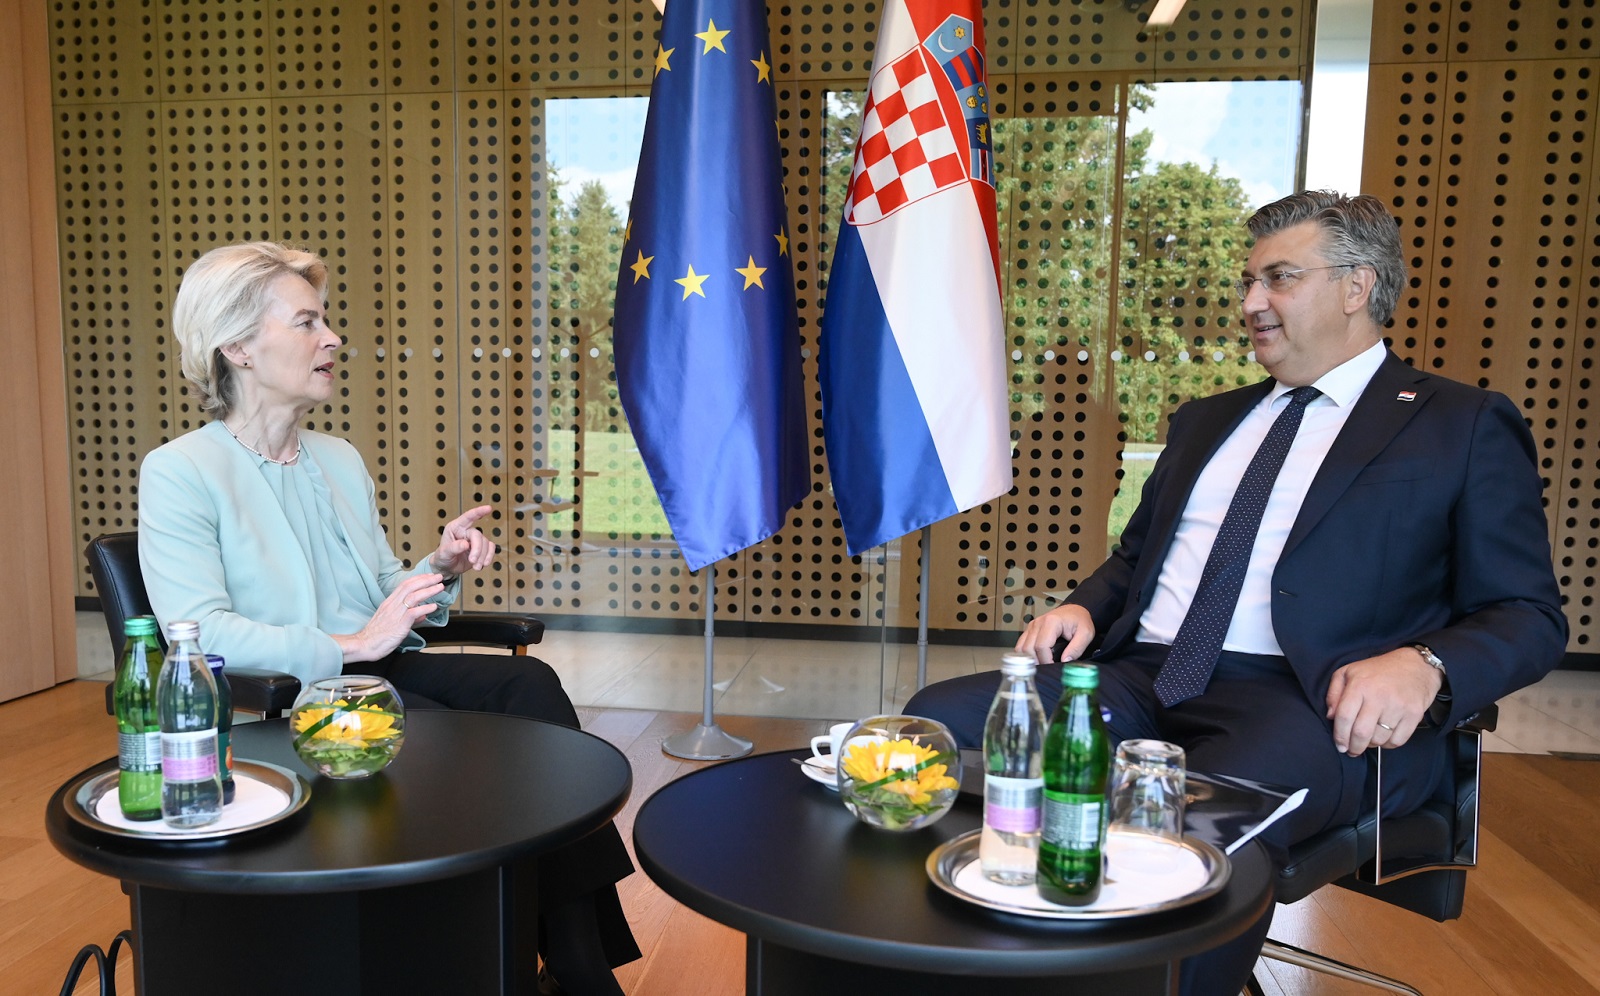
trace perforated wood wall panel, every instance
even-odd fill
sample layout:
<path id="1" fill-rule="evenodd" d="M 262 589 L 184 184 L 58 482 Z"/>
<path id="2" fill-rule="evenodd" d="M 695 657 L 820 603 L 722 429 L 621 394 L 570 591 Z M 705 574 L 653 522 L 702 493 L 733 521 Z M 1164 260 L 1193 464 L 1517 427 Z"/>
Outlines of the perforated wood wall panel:
<path id="1" fill-rule="evenodd" d="M 1123 86 L 1096 76 L 1028 74 L 1002 79 L 996 87 L 996 141 L 1006 256 L 1001 276 L 1008 298 L 1007 345 L 1012 359 L 1015 492 L 996 501 L 986 516 L 967 515 L 956 531 L 935 531 L 949 541 L 935 552 L 935 566 L 955 561 L 972 581 L 954 592 L 945 611 L 965 622 L 1016 629 L 1031 615 L 1043 610 L 1105 557 L 1105 522 L 1116 487 L 1120 448 L 1098 442 L 1119 438 L 1118 406 L 1110 374 L 1115 293 L 1106 280 L 1075 281 L 1070 275 L 1115 249 L 1115 225 L 1104 222 L 1107 203 L 1094 192 L 1116 188 L 1115 161 L 1096 166 L 1078 159 L 1078 150 L 1100 142 L 1115 149 Z M 1045 169 L 1046 162 L 1084 166 L 1077 172 Z M 1087 325 L 1063 317 L 1068 313 L 1092 315 Z M 1048 302 L 1045 308 L 1025 308 L 1029 300 Z"/>
<path id="2" fill-rule="evenodd" d="M 1594 0 L 1556 0 L 1543 4 L 1501 0 L 1435 1 L 1376 5 L 1363 188 L 1388 200 L 1399 217 L 1413 269 L 1410 293 L 1403 297 L 1394 332 L 1396 350 L 1420 367 L 1503 392 L 1523 410 L 1538 447 L 1557 571 L 1572 629 L 1571 650 L 1594 654 L 1600 635 L 1595 599 L 1600 560 L 1600 476 L 1595 464 L 1597 319 L 1600 315 L 1600 187 L 1594 174 L 1600 55 Z"/>
<path id="3" fill-rule="evenodd" d="M 478 502 L 492 505 L 501 558 L 468 589 L 467 606 L 566 615 L 697 620 L 705 611 L 703 578 L 687 574 L 669 537 L 596 525 L 653 500 L 602 486 L 632 456 L 591 423 L 612 388 L 607 309 L 576 301 L 563 270 L 572 260 L 554 220 L 546 124 L 551 100 L 647 95 L 659 20 L 649 0 L 470 0 L 307 5 L 281 0 L 54 0 L 51 8 L 66 343 L 80 540 L 136 523 L 137 463 L 147 450 L 203 421 L 185 394 L 164 320 L 183 267 L 214 244 L 257 237 L 300 241 L 326 251 L 333 273 L 328 298 L 343 336 L 338 397 L 309 421 L 354 441 L 369 461 L 384 522 L 400 555 L 414 560 L 431 549 L 444 518 Z M 1007 632 L 1069 589 L 1107 554 L 1106 523 L 1122 465 L 1124 415 L 1116 369 L 1154 346 L 1124 324 L 1117 266 L 1123 229 L 1149 214 L 1125 215 L 1116 158 L 1096 160 L 1095 175 L 1047 176 L 1029 152 L 1120 142 L 1131 85 L 1189 79 L 1298 79 L 1309 55 L 1309 4 L 1296 0 L 1193 3 L 1171 29 L 1148 30 L 1117 0 L 990 0 L 985 17 L 1002 205 L 1007 337 L 1013 375 L 1016 491 L 934 529 L 931 626 Z M 881 6 L 874 0 L 769 3 L 773 62 L 806 377 L 815 387 L 816 343 L 832 249 L 826 103 L 830 92 L 860 90 L 870 69 Z M 813 389 L 813 490 L 777 536 L 718 565 L 718 618 L 843 626 L 915 625 L 919 551 L 915 536 L 863 558 L 848 557 L 831 496 Z M 1432 346 L 1467 322 L 1419 279 L 1410 356 L 1454 372 L 1471 363 L 1471 345 Z M 1435 194 L 1446 181 L 1435 158 L 1393 167 L 1430 196 L 1396 208 L 1427 220 L 1429 236 L 1410 248 L 1426 267 L 1439 255 Z M 1430 66 L 1386 66 L 1432 111 L 1430 150 L 1447 142 L 1445 52 Z M 1548 323 L 1564 314 L 1567 369 L 1586 363 L 1579 330 L 1593 339 L 1594 283 L 1548 304 Z M 1593 463 L 1573 463 L 1574 427 L 1550 438 L 1565 482 L 1582 479 L 1589 525 L 1554 526 L 1556 537 L 1593 535 Z M 1189 330 L 1217 308 L 1217 293 L 1168 295 L 1163 320 Z M 1600 254 L 1591 192 L 1564 225 L 1580 257 Z M 1541 370 L 1523 396 L 1537 406 L 1576 390 L 1571 377 Z M 1541 57 L 1583 61 L 1588 33 L 1576 21 Z M 1497 358 L 1496 380 L 1527 357 L 1552 355 L 1525 343 Z M 1086 281 L 1064 275 L 1109 251 L 1113 264 Z M 1493 67 L 1473 66 L 1479 88 L 1493 89 Z M 1533 119 L 1515 141 L 1531 149 L 1539 139 Z M 1526 54 L 1497 51 L 1478 62 L 1515 62 Z M 1487 263 L 1455 254 L 1454 272 Z M 1432 331 L 1433 310 L 1450 319 L 1445 333 Z"/>

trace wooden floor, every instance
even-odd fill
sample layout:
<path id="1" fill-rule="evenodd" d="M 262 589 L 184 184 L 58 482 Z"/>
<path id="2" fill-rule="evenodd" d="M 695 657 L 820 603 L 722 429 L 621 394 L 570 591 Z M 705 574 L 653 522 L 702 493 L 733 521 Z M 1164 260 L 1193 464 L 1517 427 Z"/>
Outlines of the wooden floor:
<path id="1" fill-rule="evenodd" d="M 1600 763 L 1495 753 L 1486 759 L 1481 866 L 1471 877 L 1463 918 L 1441 925 L 1341 890 L 1327 889 L 1295 907 L 1280 907 L 1272 936 L 1405 979 L 1426 993 L 1447 996 L 1596 994 L 1600 965 Z M 105 944 L 129 923 L 126 901 L 116 882 L 70 864 L 46 841 L 42 815 L 47 798 L 67 777 L 109 755 L 113 739 L 103 708 L 103 685 L 74 681 L 0 707 L 0 995 L 56 994 L 75 951 L 86 942 Z M 682 908 L 659 891 L 642 873 L 621 883 L 622 898 L 645 957 L 617 972 L 631 996 L 735 996 L 743 991 L 743 936 Z M 586 729 L 612 742 L 630 758 L 635 778 L 633 794 L 618 823 L 627 841 L 636 809 L 655 789 L 699 765 L 667 756 L 659 749 L 662 738 L 694 727 L 698 715 L 612 709 L 580 710 Z M 825 722 L 720 717 L 723 728 L 754 740 L 758 752 L 802 746 Z M 1374 993 L 1371 989 L 1268 962 L 1261 979 L 1267 992 L 1295 996 Z M 117 985 L 122 993 L 133 992 L 125 954 Z M 95 984 L 87 981 L 77 991 L 92 994 Z"/>

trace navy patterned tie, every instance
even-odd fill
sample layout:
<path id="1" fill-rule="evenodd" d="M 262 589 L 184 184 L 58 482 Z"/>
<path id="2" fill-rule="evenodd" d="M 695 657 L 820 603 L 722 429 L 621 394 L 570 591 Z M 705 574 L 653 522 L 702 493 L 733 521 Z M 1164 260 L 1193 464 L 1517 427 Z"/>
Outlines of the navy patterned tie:
<path id="1" fill-rule="evenodd" d="M 1308 386 L 1288 391 L 1290 402 L 1275 420 L 1242 477 L 1214 541 L 1193 600 L 1153 686 L 1163 706 L 1170 707 L 1202 693 L 1210 680 L 1229 628 L 1268 498 L 1300 425 L 1306 406 L 1322 392 Z"/>

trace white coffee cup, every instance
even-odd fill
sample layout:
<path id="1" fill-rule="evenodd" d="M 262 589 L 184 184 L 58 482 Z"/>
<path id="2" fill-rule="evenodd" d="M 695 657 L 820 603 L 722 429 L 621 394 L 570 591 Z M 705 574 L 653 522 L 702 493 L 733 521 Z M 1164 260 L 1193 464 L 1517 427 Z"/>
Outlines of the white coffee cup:
<path id="1" fill-rule="evenodd" d="M 831 767 L 838 765 L 836 759 L 842 749 L 842 743 L 847 733 L 856 725 L 852 722 L 844 722 L 831 725 L 828 734 L 811 738 L 811 748 L 814 756 Z"/>

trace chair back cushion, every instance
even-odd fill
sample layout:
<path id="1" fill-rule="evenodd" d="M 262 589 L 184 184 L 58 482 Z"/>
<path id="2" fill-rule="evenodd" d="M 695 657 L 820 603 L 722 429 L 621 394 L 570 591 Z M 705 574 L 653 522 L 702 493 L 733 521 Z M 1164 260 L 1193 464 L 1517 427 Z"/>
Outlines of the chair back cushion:
<path id="1" fill-rule="evenodd" d="M 124 638 L 124 624 L 129 617 L 153 614 L 142 579 L 138 555 L 138 541 L 136 531 L 102 535 L 92 540 L 86 548 L 85 553 L 101 604 L 115 658 L 120 659 Z"/>

